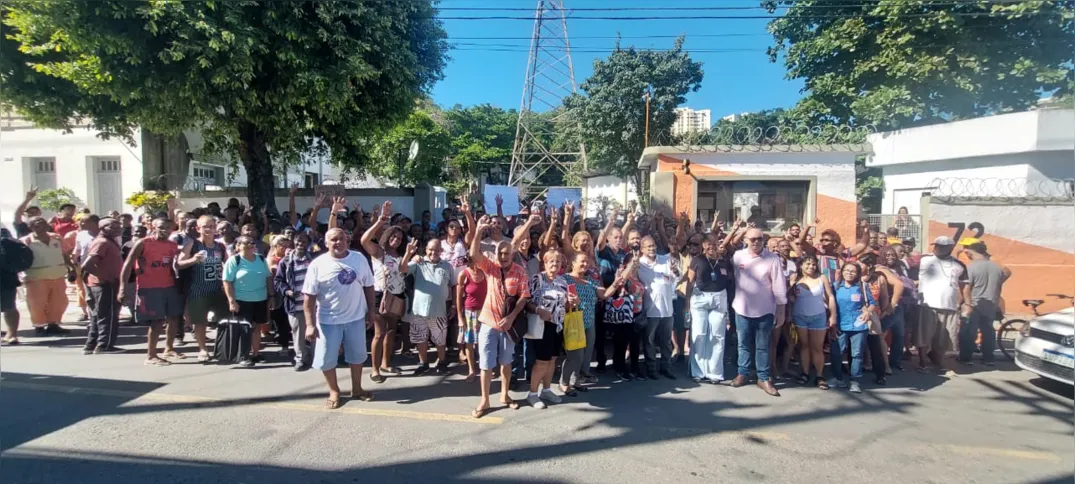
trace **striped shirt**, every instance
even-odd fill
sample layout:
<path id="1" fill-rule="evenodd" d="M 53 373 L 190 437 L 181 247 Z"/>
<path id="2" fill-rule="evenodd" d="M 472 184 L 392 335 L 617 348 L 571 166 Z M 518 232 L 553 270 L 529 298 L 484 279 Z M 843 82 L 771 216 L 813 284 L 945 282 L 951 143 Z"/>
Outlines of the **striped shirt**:
<path id="1" fill-rule="evenodd" d="M 299 257 L 296 251 L 291 251 L 279 261 L 273 282 L 274 288 L 278 294 L 285 295 L 289 289 L 293 293 L 293 297 L 283 297 L 283 306 L 286 313 L 295 313 L 303 310 L 302 304 L 304 299 L 302 291 L 307 270 L 313 259 L 308 251 L 304 256 Z"/>

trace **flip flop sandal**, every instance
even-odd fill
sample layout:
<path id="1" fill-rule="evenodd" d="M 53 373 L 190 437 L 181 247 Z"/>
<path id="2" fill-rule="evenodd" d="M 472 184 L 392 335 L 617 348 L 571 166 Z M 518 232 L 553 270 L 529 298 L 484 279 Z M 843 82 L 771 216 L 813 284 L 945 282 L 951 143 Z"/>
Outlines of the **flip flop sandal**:
<path id="1" fill-rule="evenodd" d="M 19 345 L 20 341 L 17 339 L 5 339 L 1 341 L 3 345 L 12 346 Z"/>
<path id="2" fill-rule="evenodd" d="M 507 407 L 513 410 L 518 410 L 520 407 L 520 403 L 514 400 L 510 400 L 506 402 L 500 402 L 502 403 Z"/>
<path id="3" fill-rule="evenodd" d="M 489 410 L 489 408 L 486 408 L 482 409 L 477 409 L 473 410 L 471 414 L 472 418 L 477 419 L 479 419 L 483 417 Z"/>
<path id="4" fill-rule="evenodd" d="M 797 378 L 797 383 L 801 385 L 805 385 L 809 380 L 809 378 L 807 374 L 803 373 Z"/>
<path id="5" fill-rule="evenodd" d="M 364 392 L 356 394 L 352 394 L 351 398 L 364 402 L 373 401 L 374 397 L 372 393 L 368 392 Z"/>
<path id="6" fill-rule="evenodd" d="M 339 399 L 325 399 L 325 408 L 331 410 L 340 408 L 341 404 Z"/>
<path id="7" fill-rule="evenodd" d="M 200 363 L 205 363 L 210 361 L 210 356 L 208 352 L 200 352 L 196 360 Z"/>
<path id="8" fill-rule="evenodd" d="M 186 357 L 184 354 L 173 351 L 167 351 L 169 352 L 165 352 L 160 355 L 166 358 L 180 359 L 185 359 Z"/>
<path id="9" fill-rule="evenodd" d="M 829 390 L 830 388 L 827 382 L 824 378 L 817 378 L 816 383 L 816 385 L 819 389 L 824 390 Z"/>
<path id="10" fill-rule="evenodd" d="M 385 382 L 387 378 L 382 375 L 371 375 L 370 378 L 374 383 L 376 383 L 380 384 Z"/>
<path id="11" fill-rule="evenodd" d="M 473 375 L 467 375 L 465 379 L 465 382 L 473 382 L 477 379 L 477 375 L 475 374 Z"/>
<path id="12" fill-rule="evenodd" d="M 396 367 L 386 368 L 383 367 L 379 370 L 384 373 L 390 373 L 396 375 L 400 375 L 402 374 L 402 370 L 400 368 Z"/>
<path id="13" fill-rule="evenodd" d="M 171 364 L 169 361 L 158 358 L 154 358 L 152 359 L 148 359 L 144 361 L 144 366 L 159 366 L 161 367 L 166 366 L 170 366 Z"/>

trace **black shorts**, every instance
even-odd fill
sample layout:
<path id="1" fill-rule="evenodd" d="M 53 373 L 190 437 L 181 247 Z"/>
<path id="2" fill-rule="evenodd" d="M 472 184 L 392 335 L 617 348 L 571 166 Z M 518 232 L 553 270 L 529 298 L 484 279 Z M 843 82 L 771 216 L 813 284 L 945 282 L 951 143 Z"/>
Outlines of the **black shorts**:
<path id="1" fill-rule="evenodd" d="M 11 311 L 16 309 L 16 287 L 6 287 L 0 290 L 0 311 L 6 312 Z"/>
<path id="2" fill-rule="evenodd" d="M 541 339 L 527 340 L 530 345 L 534 347 L 535 360 L 540 361 L 549 361 L 558 356 L 563 343 L 562 340 L 562 333 L 558 332 L 555 324 L 546 321 L 543 331 L 543 335 Z"/>
<path id="3" fill-rule="evenodd" d="M 265 324 L 269 322 L 268 307 L 268 300 L 252 302 L 248 301 L 237 301 L 239 310 L 236 316 L 241 320 L 249 322 L 252 324 Z"/>

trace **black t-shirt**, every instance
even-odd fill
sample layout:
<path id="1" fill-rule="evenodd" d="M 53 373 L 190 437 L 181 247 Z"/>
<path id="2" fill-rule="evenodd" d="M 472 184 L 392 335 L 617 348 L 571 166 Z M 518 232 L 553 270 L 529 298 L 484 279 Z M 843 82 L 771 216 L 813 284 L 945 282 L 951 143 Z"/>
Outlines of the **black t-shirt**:
<path id="1" fill-rule="evenodd" d="M 725 259 L 718 259 L 715 261 L 711 261 L 706 257 L 701 256 L 692 258 L 691 268 L 694 272 L 696 276 L 695 286 L 702 292 L 718 292 L 726 290 L 732 283 L 733 272 L 731 263 Z"/>
<path id="2" fill-rule="evenodd" d="M 31 231 L 30 230 L 27 223 L 23 222 L 18 222 L 13 224 L 16 233 L 16 237 L 20 238 L 25 236 L 30 235 Z"/>

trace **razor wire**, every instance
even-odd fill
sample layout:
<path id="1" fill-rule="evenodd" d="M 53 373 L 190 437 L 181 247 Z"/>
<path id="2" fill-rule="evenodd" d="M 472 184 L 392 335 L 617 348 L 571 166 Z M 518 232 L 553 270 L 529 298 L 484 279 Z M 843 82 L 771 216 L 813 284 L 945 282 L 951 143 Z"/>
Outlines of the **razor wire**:
<path id="1" fill-rule="evenodd" d="M 1075 179 L 1061 179 L 1045 178 L 1039 179 L 1017 178 L 970 178 L 947 177 L 943 178 L 934 178 L 930 185 L 930 194 L 934 197 L 968 198 L 1015 202 L 1020 200 L 1033 201 L 1075 201 Z"/>
<path id="2" fill-rule="evenodd" d="M 651 141 L 650 146 L 670 146 L 684 152 L 705 153 L 734 152 L 767 152 L 869 151 L 870 146 L 867 140 L 868 136 L 877 132 L 873 125 L 812 125 L 752 126 L 718 125 L 707 131 L 699 131 L 677 135 L 666 132 L 658 134 Z"/>

